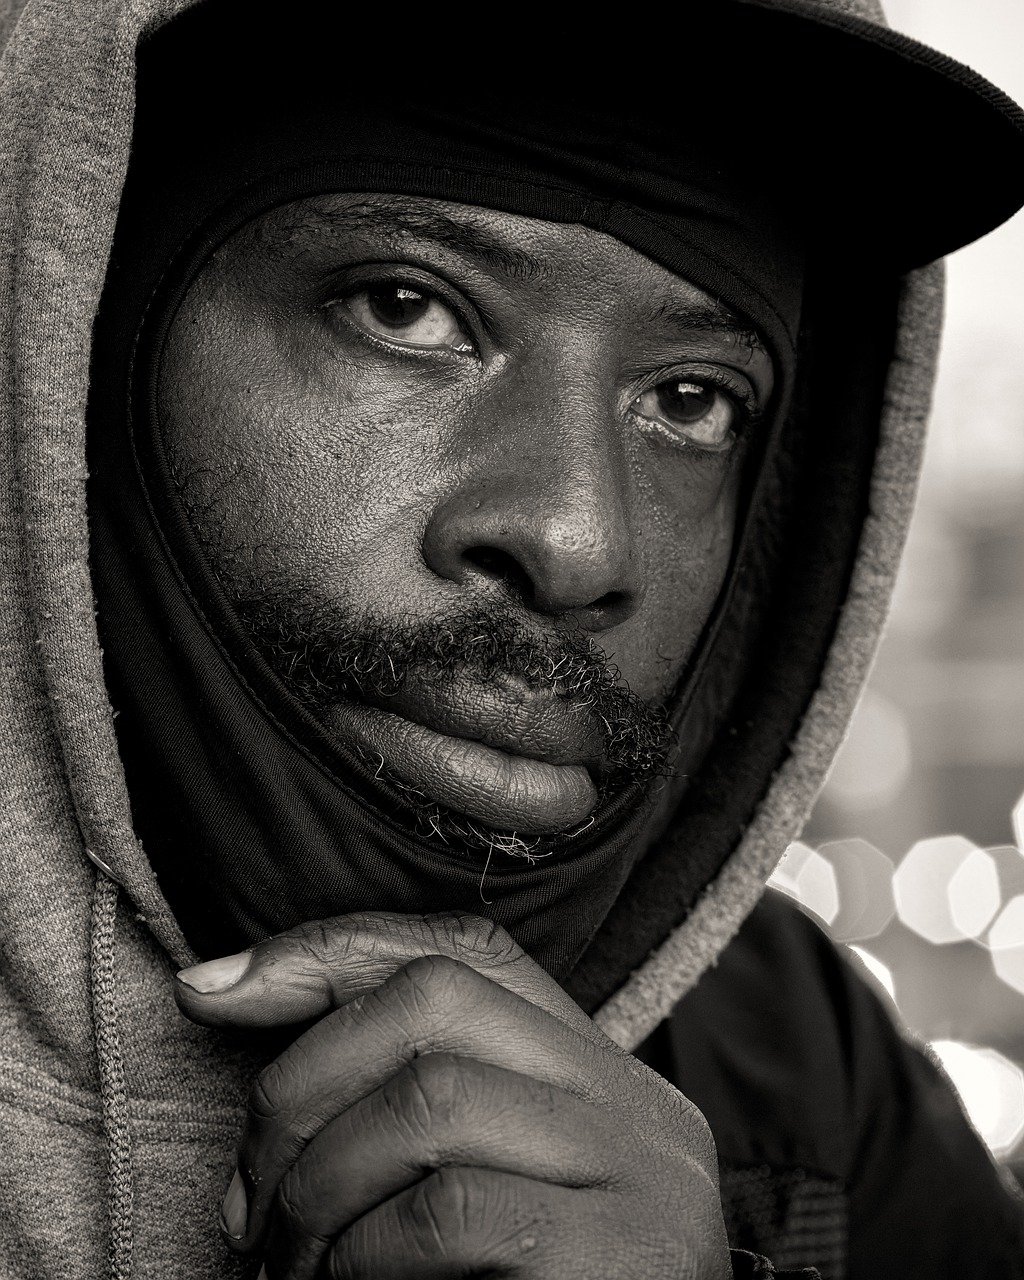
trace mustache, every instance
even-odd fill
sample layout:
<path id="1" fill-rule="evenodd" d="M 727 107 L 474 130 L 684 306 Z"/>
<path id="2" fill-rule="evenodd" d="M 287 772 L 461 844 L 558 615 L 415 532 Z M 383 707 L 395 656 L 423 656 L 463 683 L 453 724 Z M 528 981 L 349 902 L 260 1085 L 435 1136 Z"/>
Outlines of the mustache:
<path id="1" fill-rule="evenodd" d="M 665 775 L 673 744 L 671 727 L 663 705 L 639 698 L 592 638 L 574 629 L 538 636 L 505 612 L 480 608 L 463 611 L 446 618 L 398 620 L 371 614 L 360 615 L 307 589 L 236 596 L 232 602 L 240 621 L 282 683 L 313 712 L 340 700 L 351 699 L 386 705 L 411 680 L 445 682 L 469 677 L 493 689 L 507 688 L 510 677 L 534 691 L 546 691 L 589 718 L 602 744 L 601 790 L 604 794 Z"/>

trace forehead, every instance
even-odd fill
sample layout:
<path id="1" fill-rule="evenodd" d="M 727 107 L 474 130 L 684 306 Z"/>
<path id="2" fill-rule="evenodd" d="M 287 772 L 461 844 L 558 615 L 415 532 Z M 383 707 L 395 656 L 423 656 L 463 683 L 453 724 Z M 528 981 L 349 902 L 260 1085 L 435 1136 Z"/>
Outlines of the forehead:
<path id="1" fill-rule="evenodd" d="M 484 207 L 430 199 L 389 195 L 327 193 L 286 204 L 261 217 L 252 229 L 263 251 L 274 260 L 290 259 L 312 265 L 340 249 L 381 246 L 398 253 L 426 247 L 443 258 L 461 260 L 507 283 L 540 287 L 556 282 L 590 294 L 642 300 L 645 314 L 669 326 L 730 336 L 748 347 L 764 349 L 760 337 L 748 322 L 692 282 L 656 262 L 612 236 L 577 223 L 559 223 Z"/>

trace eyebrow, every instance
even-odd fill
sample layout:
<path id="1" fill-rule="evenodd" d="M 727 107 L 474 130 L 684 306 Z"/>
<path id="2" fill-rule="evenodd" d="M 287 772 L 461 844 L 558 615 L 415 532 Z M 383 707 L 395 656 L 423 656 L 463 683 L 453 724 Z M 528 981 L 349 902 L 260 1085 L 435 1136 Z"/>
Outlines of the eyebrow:
<path id="1" fill-rule="evenodd" d="M 328 197 L 308 201 L 272 238 L 278 243 L 287 242 L 294 234 L 326 227 L 346 233 L 360 232 L 391 233 L 411 238 L 432 240 L 462 254 L 469 254 L 499 270 L 512 279 L 527 282 L 550 278 L 552 273 L 547 263 L 523 250 L 510 246 L 484 228 L 460 221 L 397 196 L 387 202 L 338 205 Z M 665 323 L 687 334 L 697 332 L 726 334 L 751 349 L 764 348 L 759 334 L 721 302 L 709 299 L 705 302 L 667 302 L 650 313 L 653 323 Z"/>
<path id="2" fill-rule="evenodd" d="M 550 277 L 550 268 L 539 259 L 522 250 L 509 246 L 483 228 L 455 220 L 443 214 L 396 199 L 386 205 L 374 204 L 340 206 L 315 202 L 300 212 L 282 228 L 274 240 L 285 241 L 298 232 L 326 226 L 346 232 L 370 231 L 390 233 L 413 238 L 427 238 L 462 254 L 467 253 L 496 268 L 511 278 L 528 282 Z"/>
<path id="3" fill-rule="evenodd" d="M 751 348 L 762 348 L 764 343 L 756 331 L 722 303 L 710 299 L 705 302 L 665 303 L 652 313 L 652 321 L 666 323 L 685 332 L 723 333 L 736 338 L 743 344 Z"/>

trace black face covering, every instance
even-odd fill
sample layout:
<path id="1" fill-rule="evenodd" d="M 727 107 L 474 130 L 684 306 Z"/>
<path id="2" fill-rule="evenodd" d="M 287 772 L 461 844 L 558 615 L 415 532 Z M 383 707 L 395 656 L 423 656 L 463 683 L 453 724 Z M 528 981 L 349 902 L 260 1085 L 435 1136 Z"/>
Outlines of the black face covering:
<path id="1" fill-rule="evenodd" d="M 185 933 L 201 955 L 222 954 L 299 922 L 359 909 L 480 911 L 499 921 L 556 976 L 567 976 L 636 864 L 675 808 L 707 738 L 688 735 L 679 773 L 653 795 L 635 786 L 601 807 L 594 824 L 540 863 L 493 858 L 481 892 L 483 857 L 418 838 L 404 798 L 337 743 L 270 671 L 228 604 L 201 551 L 169 476 L 158 420 L 156 389 L 163 343 L 179 302 L 210 253 L 245 222 L 275 206 L 323 191 L 397 193 L 471 204 L 603 230 L 694 283 L 754 324 L 772 350 L 777 372 L 776 429 L 765 433 L 770 454 L 793 385 L 803 283 L 799 219 L 740 144 L 737 118 L 725 111 L 691 140 L 662 111 L 598 104 L 585 88 L 543 92 L 506 76 L 452 86 L 427 65 L 396 82 L 338 67 L 326 53 L 338 31 L 315 6 L 303 7 L 287 37 L 245 28 L 242 6 L 213 3 L 175 23 L 141 50 L 135 144 L 95 343 L 90 445 L 93 563 L 107 673 L 138 832 Z M 731 598 L 727 587 L 672 707 L 678 728 L 691 704 L 703 661 Z M 747 514 L 762 505 L 759 474 L 751 473 L 743 501 Z"/>

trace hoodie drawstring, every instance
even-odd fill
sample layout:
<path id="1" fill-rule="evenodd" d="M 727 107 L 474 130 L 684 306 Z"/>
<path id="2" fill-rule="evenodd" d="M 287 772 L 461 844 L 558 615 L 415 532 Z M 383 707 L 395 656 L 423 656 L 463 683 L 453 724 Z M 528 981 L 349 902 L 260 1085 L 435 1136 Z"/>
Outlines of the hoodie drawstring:
<path id="1" fill-rule="evenodd" d="M 134 1240 L 134 1184 L 129 1101 L 118 1021 L 114 957 L 114 937 L 119 887 L 101 871 L 97 870 L 91 927 L 91 950 L 90 959 L 93 1018 L 97 1051 L 103 1120 L 108 1152 L 108 1205 L 110 1225 L 109 1260 L 111 1280 L 131 1280 Z"/>

